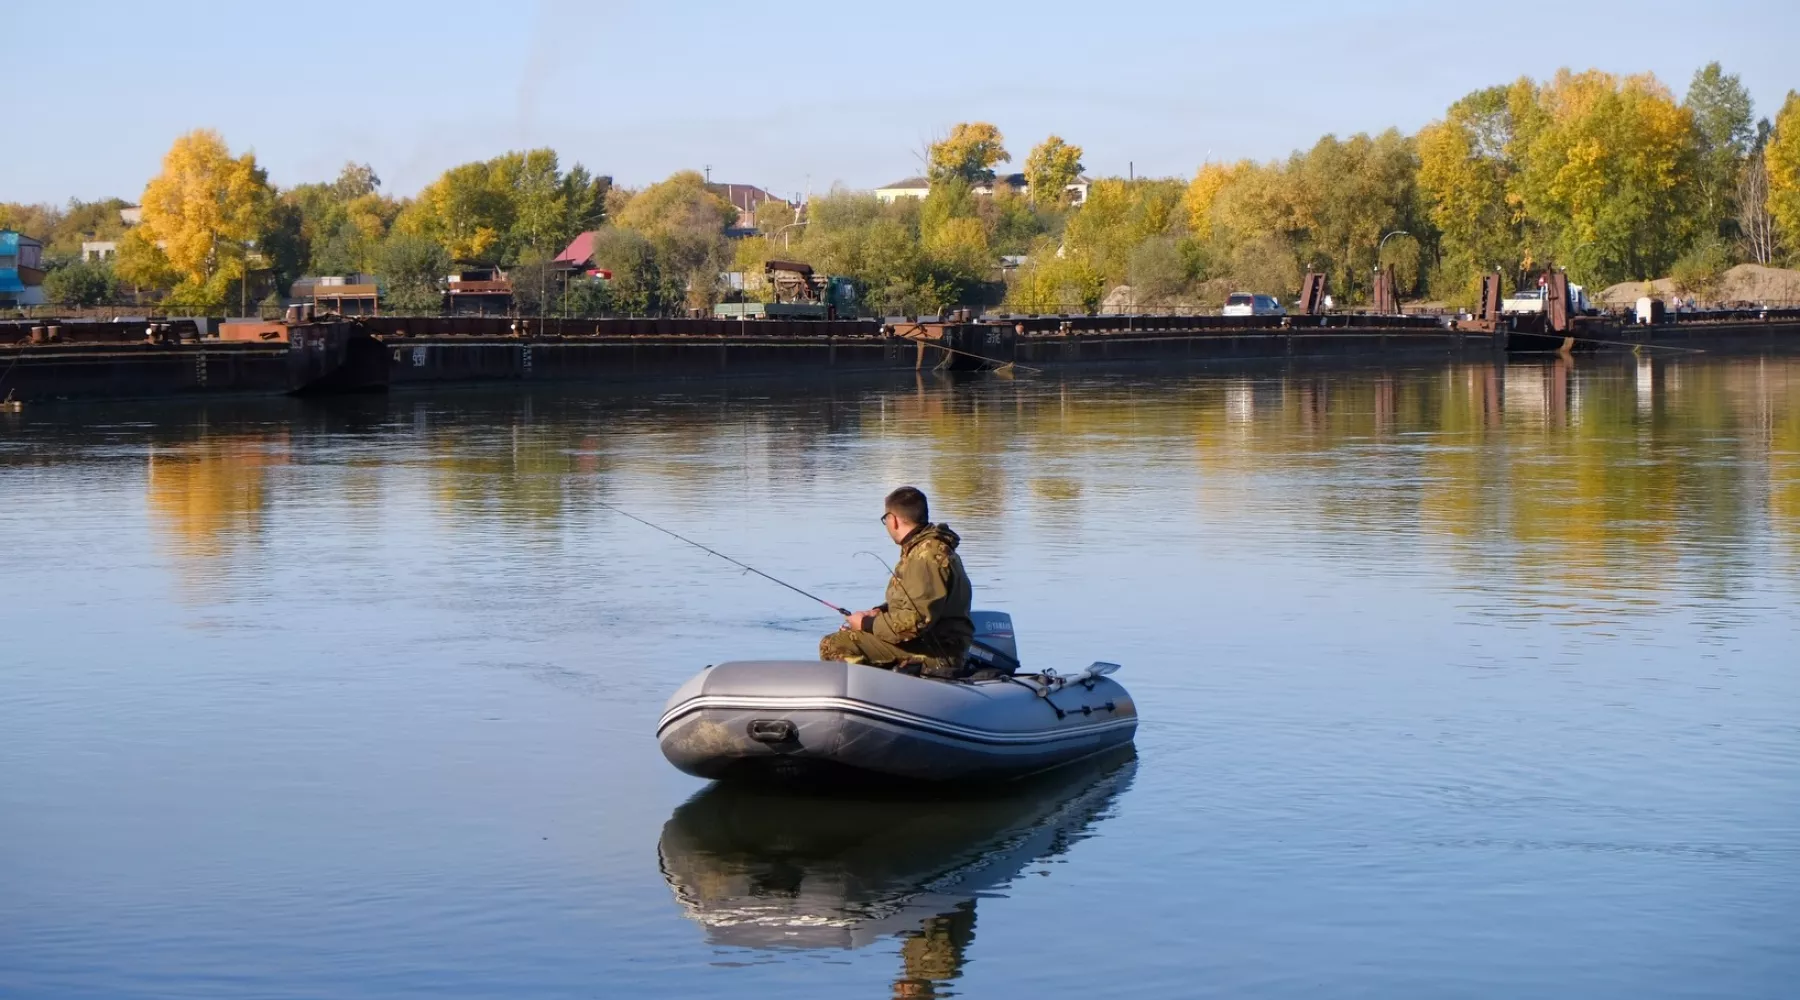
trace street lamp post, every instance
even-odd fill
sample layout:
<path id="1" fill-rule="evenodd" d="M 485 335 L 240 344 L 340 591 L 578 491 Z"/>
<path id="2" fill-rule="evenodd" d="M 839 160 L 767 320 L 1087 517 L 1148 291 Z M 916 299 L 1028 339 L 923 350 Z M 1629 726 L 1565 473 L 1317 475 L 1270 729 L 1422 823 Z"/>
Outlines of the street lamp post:
<path id="1" fill-rule="evenodd" d="M 1410 235 L 1408 231 L 1399 230 L 1389 232 L 1382 237 L 1378 244 L 1378 251 L 1374 269 L 1378 272 L 1381 266 L 1381 254 L 1385 246 L 1385 242 L 1393 236 Z"/>
<path id="2" fill-rule="evenodd" d="M 801 221 L 782 226 L 774 234 L 783 236 L 784 246 L 784 250 L 789 248 L 790 244 L 789 237 L 785 235 L 788 230 L 798 227 L 807 225 L 809 221 Z"/>

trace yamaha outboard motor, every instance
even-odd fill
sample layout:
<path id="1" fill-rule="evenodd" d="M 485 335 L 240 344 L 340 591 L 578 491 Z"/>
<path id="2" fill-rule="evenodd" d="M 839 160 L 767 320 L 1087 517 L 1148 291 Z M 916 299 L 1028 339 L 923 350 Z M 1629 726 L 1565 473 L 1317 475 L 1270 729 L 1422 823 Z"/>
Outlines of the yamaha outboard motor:
<path id="1" fill-rule="evenodd" d="M 975 629 L 968 658 L 976 674 L 982 676 L 1010 676 L 1020 669 L 1012 621 L 1009 614 L 996 611 L 972 611 L 970 617 Z"/>

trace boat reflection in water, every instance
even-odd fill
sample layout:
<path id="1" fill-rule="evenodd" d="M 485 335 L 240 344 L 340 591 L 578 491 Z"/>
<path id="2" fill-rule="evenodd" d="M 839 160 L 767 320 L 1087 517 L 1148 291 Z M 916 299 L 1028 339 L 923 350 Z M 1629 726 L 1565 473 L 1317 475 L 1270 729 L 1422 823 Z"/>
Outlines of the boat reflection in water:
<path id="1" fill-rule="evenodd" d="M 687 916 L 702 925 L 713 945 L 762 949 L 855 949 L 896 934 L 902 938 L 903 972 L 895 984 L 896 996 L 936 996 L 939 986 L 958 977 L 974 934 L 976 898 L 1005 887 L 1031 863 L 1059 855 L 1087 836 L 1133 779 L 1136 753 L 1130 747 L 1043 776 L 947 798 L 825 796 L 715 783 L 678 808 L 665 825 L 659 844 L 661 868 Z"/>

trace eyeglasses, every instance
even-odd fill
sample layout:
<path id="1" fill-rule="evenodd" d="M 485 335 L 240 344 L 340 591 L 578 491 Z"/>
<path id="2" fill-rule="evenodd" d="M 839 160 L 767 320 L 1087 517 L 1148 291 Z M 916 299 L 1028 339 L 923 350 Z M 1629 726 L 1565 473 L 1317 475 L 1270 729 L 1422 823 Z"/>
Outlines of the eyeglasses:
<path id="1" fill-rule="evenodd" d="M 890 512 L 884 512 L 878 520 L 885 526 L 889 517 L 894 515 Z"/>

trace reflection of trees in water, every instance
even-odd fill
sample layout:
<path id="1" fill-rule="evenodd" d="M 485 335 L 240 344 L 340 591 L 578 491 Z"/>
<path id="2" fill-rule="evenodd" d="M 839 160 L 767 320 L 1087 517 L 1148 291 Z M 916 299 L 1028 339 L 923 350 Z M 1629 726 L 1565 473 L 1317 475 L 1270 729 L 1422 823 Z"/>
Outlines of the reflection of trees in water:
<path id="1" fill-rule="evenodd" d="M 382 482 L 409 446 L 421 454 L 437 510 L 459 523 L 555 526 L 619 489 L 702 514 L 731 501 L 759 503 L 793 517 L 795 499 L 852 482 L 872 495 L 903 480 L 927 487 L 946 516 L 995 540 L 1022 511 L 1051 528 L 1078 529 L 1084 515 L 1131 491 L 1192 492 L 1168 516 L 1196 508 L 1225 523 L 1299 523 L 1326 545 L 1379 545 L 1413 512 L 1420 538 L 1474 579 L 1500 576 L 1537 591 L 1626 596 L 1696 580 L 1714 594 L 1732 594 L 1754 549 L 1740 541 L 1764 529 L 1800 565 L 1800 360 L 1619 356 L 1405 369 L 1242 370 L 1190 377 L 972 379 L 925 375 L 902 389 L 863 386 L 684 392 L 652 397 L 496 395 L 434 403 L 436 397 L 362 400 L 318 408 L 214 408 L 193 424 L 151 423 L 148 498 L 153 522 L 194 570 L 260 533 L 273 501 L 268 470 L 353 441 L 333 515 L 355 522 L 378 517 Z M 117 425 L 100 434 L 74 429 L 0 454 L 0 466 L 54 464 L 90 445 L 119 445 Z"/>
<path id="2" fill-rule="evenodd" d="M 195 441 L 150 447 L 146 464 L 146 501 L 151 521 L 175 557 L 180 576 L 191 587 L 220 579 L 239 547 L 261 536 L 270 500 L 269 469 L 291 462 L 285 434 L 222 434 L 215 436 L 203 434 Z"/>
<path id="3" fill-rule="evenodd" d="M 1296 518 L 1322 537 L 1359 545 L 1392 532 L 1397 512 L 1415 511 L 1424 538 L 1440 540 L 1455 564 L 1480 577 L 1502 574 L 1528 586 L 1605 594 L 1666 588 L 1677 571 L 1724 593 L 1743 568 L 1744 546 L 1694 546 L 1697 538 L 1740 535 L 1764 518 L 1791 551 L 1797 534 L 1794 429 L 1800 418 L 1800 362 L 1783 359 L 1723 361 L 1680 357 L 1539 359 L 1430 368 L 1246 372 L 1189 379 L 975 380 L 922 376 L 908 389 L 740 399 L 704 396 L 617 411 L 539 411 L 500 429 L 449 428 L 435 445 L 441 498 L 466 514 L 555 520 L 579 505 L 596 472 L 706 505 L 721 495 L 777 497 L 783 485 L 865 475 L 875 491 L 902 480 L 921 481 L 945 512 L 995 538 L 1022 500 L 1051 525 L 1077 526 L 1082 510 L 1164 474 L 1184 477 L 1208 515 L 1225 519 Z"/>

